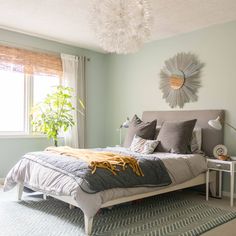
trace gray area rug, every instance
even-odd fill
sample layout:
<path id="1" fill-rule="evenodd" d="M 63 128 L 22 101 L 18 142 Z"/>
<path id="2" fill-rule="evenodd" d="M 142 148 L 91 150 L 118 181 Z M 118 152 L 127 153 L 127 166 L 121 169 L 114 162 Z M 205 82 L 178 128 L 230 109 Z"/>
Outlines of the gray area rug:
<path id="1" fill-rule="evenodd" d="M 133 235 L 158 236 L 167 235 L 175 236 L 179 235 L 186 236 L 200 235 L 205 232 L 213 228 L 236 218 L 236 212 L 232 212 L 209 206 L 204 203 L 182 199 L 174 194 L 166 194 L 141 200 L 134 203 L 123 204 L 112 208 L 111 210 L 103 209 L 94 217 L 93 235 L 109 235 L 124 236 Z M 18 202 L 0 202 L 0 236 L 75 236 L 84 235 L 84 221 L 82 211 L 79 209 L 70 210 L 67 204 L 51 198 L 47 200 L 30 200 Z"/>

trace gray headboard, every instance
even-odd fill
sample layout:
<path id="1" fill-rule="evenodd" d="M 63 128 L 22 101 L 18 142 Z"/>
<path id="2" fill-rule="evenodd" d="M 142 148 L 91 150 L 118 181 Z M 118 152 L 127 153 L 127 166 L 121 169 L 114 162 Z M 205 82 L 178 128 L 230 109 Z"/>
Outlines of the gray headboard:
<path id="1" fill-rule="evenodd" d="M 213 119 L 214 119 L 218 116 L 219 116 L 224 119 L 224 110 L 186 110 L 182 111 L 144 111 L 142 116 L 142 120 L 146 122 L 149 121 L 153 121 L 151 120 L 157 119 L 157 126 L 161 126 L 164 121 L 177 121 L 193 119 L 197 119 L 196 127 L 198 127 L 202 128 L 202 149 L 205 153 L 206 155 L 211 156 L 213 155 L 212 151 L 214 147 L 218 144 L 223 144 L 224 142 L 224 135 L 223 130 L 225 129 L 220 130 L 216 130 L 212 128 L 208 125 L 208 120 Z"/>

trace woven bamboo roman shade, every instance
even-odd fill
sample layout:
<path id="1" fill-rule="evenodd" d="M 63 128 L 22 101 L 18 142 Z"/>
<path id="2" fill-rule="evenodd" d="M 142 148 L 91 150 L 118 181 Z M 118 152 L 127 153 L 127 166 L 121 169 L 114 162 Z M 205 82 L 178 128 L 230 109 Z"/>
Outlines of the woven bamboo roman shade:
<path id="1" fill-rule="evenodd" d="M 27 74 L 37 74 L 42 75 L 57 76 L 61 77 L 62 73 L 62 64 L 60 56 L 49 54 L 22 49 L 11 47 L 0 45 L 0 69 L 7 70 L 11 70 L 21 72 Z"/>

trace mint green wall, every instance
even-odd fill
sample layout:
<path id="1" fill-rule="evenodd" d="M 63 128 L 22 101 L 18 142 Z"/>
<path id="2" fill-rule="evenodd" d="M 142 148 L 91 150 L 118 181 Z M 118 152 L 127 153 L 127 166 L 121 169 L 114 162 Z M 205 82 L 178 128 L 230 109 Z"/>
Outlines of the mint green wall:
<path id="1" fill-rule="evenodd" d="M 185 110 L 198 109 L 226 109 L 226 120 L 236 126 L 236 64 L 236 21 L 211 27 L 201 30 L 153 42 L 148 44 L 138 53 L 124 56 L 113 55 L 109 55 L 107 59 L 108 66 L 107 89 L 106 132 L 106 145 L 113 145 L 118 144 L 119 137 L 116 128 L 124 121 L 127 116 L 132 117 L 135 113 L 141 116 L 143 110 L 168 110 L 172 109 L 168 105 L 162 98 L 162 94 L 159 88 L 159 73 L 164 63 L 164 61 L 179 52 L 191 52 L 196 54 L 205 65 L 203 69 L 201 78 L 202 86 L 199 90 L 199 98 L 197 102 L 189 103 L 184 106 Z M 231 129 L 225 127 L 225 143 L 228 148 L 231 155 L 236 155 L 236 133 Z M 225 189 L 227 190 L 228 186 L 225 181 Z"/>
<path id="2" fill-rule="evenodd" d="M 48 138 L 0 138 L 0 148 L 1 152 L 0 159 L 0 178 L 3 178 L 7 173 L 10 168 L 19 160 L 21 156 L 27 152 L 34 151 L 39 151 L 44 149 L 51 144 L 47 139 Z"/>
<path id="3" fill-rule="evenodd" d="M 87 102 L 86 106 L 87 118 L 87 125 L 86 132 L 87 136 L 86 141 L 88 147 L 98 147 L 104 146 L 104 130 L 105 98 L 104 94 L 105 90 L 106 62 L 104 54 L 99 53 L 67 45 L 22 34 L 0 29 L 0 44 L 5 44 L 18 47 L 24 47 L 28 49 L 58 53 L 65 53 L 75 55 L 82 55 L 90 58 L 90 61 L 86 63 L 87 94 Z M 8 139 L 0 138 L 0 148 L 1 152 L 0 157 L 0 178 L 4 177 L 10 168 L 20 157 L 24 153 L 28 151 L 40 150 L 49 145 L 47 139 L 40 138 L 12 139 Z"/>

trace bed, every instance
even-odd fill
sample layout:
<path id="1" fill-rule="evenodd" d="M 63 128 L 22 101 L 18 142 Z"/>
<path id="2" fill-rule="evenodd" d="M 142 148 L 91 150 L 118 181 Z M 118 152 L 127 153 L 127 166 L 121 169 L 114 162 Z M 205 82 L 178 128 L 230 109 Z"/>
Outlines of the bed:
<path id="1" fill-rule="evenodd" d="M 60 171 L 55 168 L 51 168 L 50 164 L 46 165 L 42 163 L 33 161 L 29 153 L 27 158 L 21 159 L 11 170 L 7 176 L 5 182 L 4 190 L 9 190 L 17 185 L 18 189 L 18 199 L 21 199 L 24 185 L 25 186 L 34 190 L 43 192 L 45 196 L 50 196 L 63 201 L 69 203 L 71 207 L 78 207 L 84 212 L 85 231 L 88 236 L 92 233 L 92 228 L 93 218 L 100 208 L 110 207 L 114 205 L 160 194 L 186 188 L 203 184 L 206 182 L 206 171 L 207 169 L 205 156 L 201 154 L 185 154 L 163 153 L 154 153 L 149 155 L 154 158 L 159 157 L 165 165 L 171 179 L 171 183 L 167 186 L 153 186 L 121 188 L 114 188 L 108 189 L 94 193 L 87 193 L 81 189 L 77 182 L 70 173 Z M 196 126 L 202 129 L 202 149 L 207 156 L 212 156 L 212 150 L 215 145 L 223 142 L 223 131 L 211 129 L 208 125 L 208 120 L 213 119 L 218 116 L 224 117 L 224 110 L 196 110 L 194 111 L 144 111 L 142 117 L 143 121 L 148 122 L 157 119 L 157 126 L 161 126 L 164 121 L 178 121 L 192 119 L 197 119 Z M 129 155 L 137 155 L 128 149 L 120 147 L 110 147 L 105 150 L 108 151 L 122 153 Z M 215 192 L 215 177 L 213 174 L 210 179 L 211 190 Z"/>

